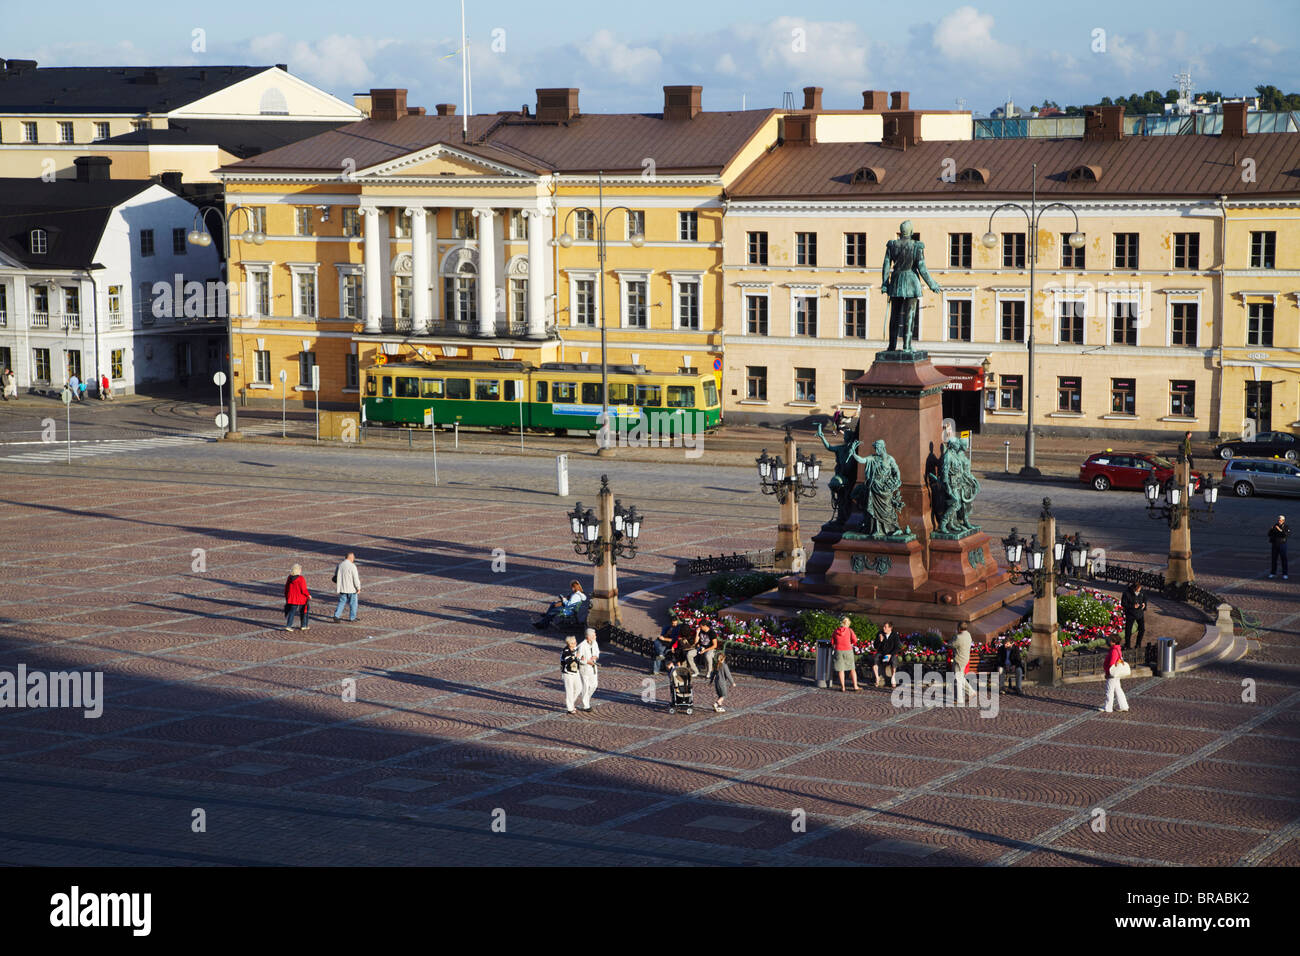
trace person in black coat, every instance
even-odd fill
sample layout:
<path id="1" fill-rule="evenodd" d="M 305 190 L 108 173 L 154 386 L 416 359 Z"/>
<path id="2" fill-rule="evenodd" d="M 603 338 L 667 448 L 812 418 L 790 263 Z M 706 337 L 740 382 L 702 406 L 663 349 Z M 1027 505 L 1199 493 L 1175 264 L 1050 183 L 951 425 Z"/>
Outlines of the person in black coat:
<path id="1" fill-rule="evenodd" d="M 1285 516 L 1279 515 L 1273 526 L 1269 529 L 1268 536 L 1271 548 L 1271 568 L 1268 578 L 1274 578 L 1277 572 L 1280 558 L 1283 580 L 1288 579 L 1287 551 L 1287 539 L 1291 531 L 1290 526 L 1286 524 Z"/>
<path id="2" fill-rule="evenodd" d="M 1017 695 L 1022 694 L 1022 689 L 1024 673 L 1024 663 L 1020 647 L 1009 641 L 1004 641 L 999 648 L 997 655 L 997 666 L 999 678 L 999 693 L 1005 693 L 1009 682 L 1014 681 L 1014 688 Z"/>
<path id="3" fill-rule="evenodd" d="M 1121 598 L 1121 605 L 1125 620 L 1125 626 L 1124 649 L 1129 648 L 1133 624 L 1137 624 L 1137 647 L 1141 648 L 1145 634 L 1145 623 L 1144 618 L 1147 602 L 1141 583 L 1134 582 L 1124 591 Z"/>
<path id="4" fill-rule="evenodd" d="M 896 663 L 901 647 L 901 642 L 897 634 L 893 632 L 892 622 L 887 621 L 881 624 L 881 629 L 874 642 L 874 647 L 877 663 L 881 670 L 888 678 L 890 687 L 896 686 Z"/>

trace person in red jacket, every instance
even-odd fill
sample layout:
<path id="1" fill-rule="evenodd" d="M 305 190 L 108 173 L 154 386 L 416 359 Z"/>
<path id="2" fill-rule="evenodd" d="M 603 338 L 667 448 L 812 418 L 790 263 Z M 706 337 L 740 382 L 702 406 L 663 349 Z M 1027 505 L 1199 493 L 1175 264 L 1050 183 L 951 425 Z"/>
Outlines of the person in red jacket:
<path id="1" fill-rule="evenodd" d="M 846 671 L 852 676 L 852 691 L 860 691 L 856 671 L 856 664 L 853 648 L 855 640 L 855 633 L 852 628 L 850 620 L 847 616 L 842 618 L 832 637 L 832 669 L 837 673 L 840 692 L 846 692 L 844 675 Z"/>
<path id="2" fill-rule="evenodd" d="M 301 625 L 301 630 L 309 630 L 308 614 L 310 595 L 305 579 L 302 575 L 301 566 L 296 564 L 291 567 L 291 572 L 285 583 L 285 607 L 286 619 L 285 630 L 292 631 L 295 613 L 300 615 Z"/>
<path id="3" fill-rule="evenodd" d="M 1111 712 L 1117 699 L 1120 712 L 1128 711 L 1129 707 L 1119 677 L 1112 675 L 1112 668 L 1123 660 L 1123 654 L 1120 644 L 1120 637 L 1114 634 L 1111 638 L 1111 644 L 1107 656 L 1104 671 L 1106 679 L 1106 694 L 1104 706 L 1097 709 L 1102 712 Z"/>

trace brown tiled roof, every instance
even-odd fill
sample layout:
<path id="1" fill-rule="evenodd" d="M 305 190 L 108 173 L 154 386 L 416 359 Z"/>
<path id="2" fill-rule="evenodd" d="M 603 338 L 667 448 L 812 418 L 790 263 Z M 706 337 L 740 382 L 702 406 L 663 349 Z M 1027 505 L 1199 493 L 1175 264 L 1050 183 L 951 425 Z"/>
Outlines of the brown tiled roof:
<path id="1" fill-rule="evenodd" d="M 1145 196 L 1230 196 L 1235 198 L 1300 194 L 1300 134 L 1271 132 L 1233 139 L 1209 135 L 1138 136 L 1109 142 L 1074 139 L 1044 140 L 981 140 L 923 143 L 901 150 L 874 144 L 827 143 L 810 146 L 783 145 L 769 153 L 740 177 L 727 194 L 733 199 L 822 198 L 858 199 L 906 197 L 925 200 L 1022 197 L 1029 192 L 1033 162 L 1038 164 L 1038 192 L 1043 197 L 1110 198 Z M 947 159 L 952 159 L 957 174 L 970 167 L 989 171 L 987 184 L 942 181 Z M 885 170 L 880 184 L 853 184 L 853 173 L 864 166 Z M 1083 165 L 1101 168 L 1098 182 L 1071 180 L 1069 173 Z M 1254 182 L 1243 182 L 1242 160 L 1253 159 Z"/>
<path id="2" fill-rule="evenodd" d="M 440 143 L 529 171 L 642 173 L 645 159 L 653 160 L 656 171 L 720 171 L 773 113 L 770 109 L 727 112 L 700 112 L 691 120 L 665 121 L 659 114 L 581 114 L 564 124 L 544 123 L 516 114 L 476 115 L 469 118 L 470 143 L 462 143 L 462 116 L 408 116 L 389 122 L 361 121 L 222 168 L 234 172 L 339 170 L 350 157 L 358 170 Z"/>

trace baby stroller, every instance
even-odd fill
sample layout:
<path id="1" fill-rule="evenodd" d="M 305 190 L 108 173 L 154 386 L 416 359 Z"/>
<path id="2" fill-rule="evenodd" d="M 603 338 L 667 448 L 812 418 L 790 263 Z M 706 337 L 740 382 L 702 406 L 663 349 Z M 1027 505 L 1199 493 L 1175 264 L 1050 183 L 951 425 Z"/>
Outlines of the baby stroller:
<path id="1" fill-rule="evenodd" d="M 692 675 L 687 667 L 679 665 L 672 668 L 669 673 L 669 689 L 670 699 L 669 714 L 675 714 L 680 709 L 690 716 L 693 712 Z"/>

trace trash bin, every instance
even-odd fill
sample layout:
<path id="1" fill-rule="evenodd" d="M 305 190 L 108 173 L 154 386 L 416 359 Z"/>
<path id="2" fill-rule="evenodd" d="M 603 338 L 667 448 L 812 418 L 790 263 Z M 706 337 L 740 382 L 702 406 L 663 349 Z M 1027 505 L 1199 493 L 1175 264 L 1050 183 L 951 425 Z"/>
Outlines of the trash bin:
<path id="1" fill-rule="evenodd" d="M 826 688 L 829 684 L 831 676 L 831 665 L 832 657 L 831 642 L 825 639 L 817 641 L 815 667 L 815 680 L 818 688 Z"/>
<path id="2" fill-rule="evenodd" d="M 1176 670 L 1176 645 L 1173 638 L 1159 638 L 1157 642 L 1157 674 L 1161 677 L 1173 677 Z"/>

